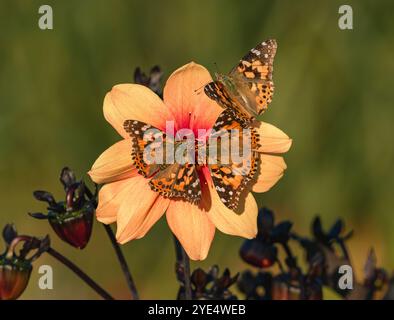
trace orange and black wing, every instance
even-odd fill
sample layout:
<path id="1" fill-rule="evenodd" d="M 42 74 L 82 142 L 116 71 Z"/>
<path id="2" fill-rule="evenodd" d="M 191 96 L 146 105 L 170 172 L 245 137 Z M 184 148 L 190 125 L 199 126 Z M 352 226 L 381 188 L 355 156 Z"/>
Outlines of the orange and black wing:
<path id="1" fill-rule="evenodd" d="M 176 145 L 172 137 L 168 137 L 160 130 L 152 126 L 136 120 L 127 120 L 124 124 L 125 130 L 129 133 L 132 143 L 132 163 L 141 175 L 150 179 L 149 184 L 152 190 L 167 198 L 181 198 L 192 203 L 197 203 L 201 197 L 201 190 L 200 181 L 194 164 L 187 163 L 183 164 L 179 164 L 174 161 L 170 163 L 166 163 L 166 156 L 165 152 L 168 144 L 173 144 L 167 149 L 175 151 Z"/>
<path id="2" fill-rule="evenodd" d="M 215 188 L 222 202 L 230 209 L 235 210 L 238 206 L 241 193 L 245 189 L 256 174 L 259 163 L 259 157 L 256 150 L 258 146 L 259 138 L 258 133 L 252 128 L 243 128 L 236 117 L 229 111 L 225 109 L 218 118 L 213 128 L 213 134 L 218 137 L 217 150 L 214 156 L 215 160 L 209 150 L 208 164 Z M 233 142 L 238 144 L 238 150 L 233 150 Z M 247 149 L 243 139 L 248 139 L 249 143 Z M 223 138 L 227 135 L 228 138 L 225 146 Z M 234 136 L 236 130 L 240 133 Z M 214 159 L 216 163 L 211 163 Z M 222 154 L 224 150 L 226 155 Z M 210 145 L 212 140 L 209 140 Z"/>
<path id="3" fill-rule="evenodd" d="M 195 204 L 198 204 L 201 198 L 201 186 L 195 164 L 181 164 L 175 163 L 170 165 L 163 170 L 158 172 L 149 182 L 152 190 L 157 192 L 161 195 L 168 198 L 180 198 Z"/>
<path id="4" fill-rule="evenodd" d="M 135 120 L 126 120 L 124 123 L 124 128 L 131 138 L 131 153 L 132 163 L 136 168 L 139 174 L 147 178 L 151 177 L 159 171 L 161 166 L 164 162 L 164 155 L 163 151 L 165 148 L 166 137 L 162 131 L 148 124 Z M 152 159 L 156 159 L 156 161 L 150 160 Z"/>
<path id="5" fill-rule="evenodd" d="M 241 96 L 249 101 L 245 106 L 251 114 L 251 115 L 256 116 L 264 112 L 267 108 L 272 99 L 274 91 L 274 84 L 272 80 L 274 58 L 277 50 L 277 44 L 275 40 L 271 39 L 259 44 L 248 52 L 240 61 L 238 65 L 230 72 L 230 77 L 233 78 L 239 92 Z"/>

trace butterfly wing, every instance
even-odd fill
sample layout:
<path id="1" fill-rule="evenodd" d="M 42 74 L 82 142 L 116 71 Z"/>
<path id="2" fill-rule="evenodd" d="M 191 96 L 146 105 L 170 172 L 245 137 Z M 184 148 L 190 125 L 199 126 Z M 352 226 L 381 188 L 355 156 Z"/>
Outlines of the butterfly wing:
<path id="1" fill-rule="evenodd" d="M 152 190 L 165 197 L 172 198 L 178 197 L 194 203 L 199 202 L 201 195 L 201 187 L 195 165 L 187 163 L 183 164 L 173 163 L 165 164 L 165 152 L 168 144 L 173 144 L 171 150 L 175 150 L 176 146 L 172 137 L 166 137 L 162 131 L 148 124 L 134 120 L 126 120 L 124 124 L 125 130 L 129 133 L 132 143 L 132 162 L 140 174 L 147 178 L 151 178 L 149 184 Z"/>
<path id="2" fill-rule="evenodd" d="M 208 164 L 213 182 L 220 199 L 227 207 L 233 210 L 238 207 L 240 196 L 254 176 L 257 171 L 259 159 L 257 151 L 259 137 L 257 133 L 253 128 L 249 128 L 246 139 L 250 139 L 251 151 L 246 155 L 243 149 L 242 160 L 237 162 L 233 161 L 234 152 L 230 149 L 230 156 L 226 164 L 224 163 L 221 151 L 216 152 L 221 156 L 217 156 L 216 164 Z M 230 135 L 230 147 L 232 139 L 239 139 L 239 145 L 242 145 L 245 132 L 242 126 L 236 118 L 229 110 L 224 110 L 218 118 L 213 128 L 218 134 L 227 132 L 229 135 L 232 130 L 239 130 L 239 136 L 234 137 Z M 219 150 L 222 150 L 222 145 L 223 141 L 221 138 L 217 146 Z M 212 155 L 210 153 L 208 162 L 212 159 Z"/>
<path id="3" fill-rule="evenodd" d="M 274 59 L 277 49 L 277 44 L 275 39 L 269 39 L 259 44 L 255 47 L 250 50 L 240 61 L 238 65 L 230 72 L 230 76 L 235 77 L 239 75 L 243 77 L 245 81 L 252 80 L 272 80 L 273 65 Z"/>
<path id="4" fill-rule="evenodd" d="M 164 152 L 166 143 L 174 143 L 168 139 L 167 139 L 162 131 L 148 124 L 134 120 L 126 120 L 124 123 L 124 129 L 130 135 L 132 144 L 131 149 L 132 164 L 136 167 L 138 173 L 147 178 L 151 177 L 159 171 L 164 165 Z M 148 161 L 147 156 L 149 156 L 152 161 Z M 156 158 L 156 162 L 152 160 Z"/>
<path id="5" fill-rule="evenodd" d="M 234 85 L 237 89 L 239 95 L 245 103 L 243 105 L 247 111 L 249 113 L 253 116 L 259 115 L 265 111 L 272 100 L 274 89 L 274 84 L 272 80 L 273 66 L 274 59 L 277 49 L 277 44 L 275 40 L 271 39 L 261 43 L 251 50 L 241 59 L 239 63 L 230 73 L 229 78 L 233 79 Z"/>
<path id="6" fill-rule="evenodd" d="M 199 203 L 201 196 L 201 186 L 195 164 L 183 164 L 173 163 L 163 170 L 158 172 L 149 182 L 152 190 L 157 192 L 164 197 L 173 198 L 181 198 L 192 203 Z"/>

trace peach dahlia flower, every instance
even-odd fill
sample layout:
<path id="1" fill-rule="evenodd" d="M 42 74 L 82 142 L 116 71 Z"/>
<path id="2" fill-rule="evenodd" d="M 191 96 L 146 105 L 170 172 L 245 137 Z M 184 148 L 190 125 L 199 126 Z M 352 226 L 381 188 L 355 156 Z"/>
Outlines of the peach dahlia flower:
<path id="1" fill-rule="evenodd" d="M 240 205 L 241 211 L 236 213 L 225 206 L 219 198 L 213 186 L 208 168 L 204 166 L 199 174 L 202 187 L 202 199 L 199 206 L 184 201 L 165 198 L 150 189 L 148 184 L 149 180 L 138 174 L 136 169 L 132 166 L 130 137 L 123 128 L 124 121 L 129 119 L 141 121 L 152 125 L 164 131 L 166 121 L 175 120 L 175 130 L 181 128 L 189 128 L 196 132 L 200 129 L 210 129 L 223 109 L 203 93 L 197 94 L 195 90 L 201 88 L 212 80 L 208 71 L 202 66 L 192 62 L 175 71 L 166 82 L 162 100 L 148 88 L 137 84 L 122 84 L 114 86 L 104 99 L 104 117 L 118 132 L 123 139 L 110 147 L 100 155 L 93 165 L 89 174 L 93 181 L 99 184 L 104 184 L 99 193 L 99 203 L 96 211 L 97 219 L 104 224 L 117 223 L 116 237 L 120 244 L 143 237 L 165 212 L 169 227 L 178 239 L 191 259 L 202 260 L 207 256 L 216 228 L 224 233 L 253 239 L 257 232 L 257 204 L 250 191 Z M 261 160 L 260 169 L 252 187 L 253 192 L 266 192 L 282 177 L 286 165 L 282 157 L 274 155 L 287 152 L 291 145 L 291 139 L 279 129 L 262 121 L 259 127 Z"/>

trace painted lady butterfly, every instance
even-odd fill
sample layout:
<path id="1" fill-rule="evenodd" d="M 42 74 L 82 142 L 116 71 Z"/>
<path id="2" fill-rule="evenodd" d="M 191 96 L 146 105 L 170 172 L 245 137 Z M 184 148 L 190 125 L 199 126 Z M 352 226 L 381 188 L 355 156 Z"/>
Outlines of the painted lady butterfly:
<path id="1" fill-rule="evenodd" d="M 261 114 L 267 109 L 269 104 L 272 100 L 274 89 L 274 85 L 272 80 L 273 62 L 277 49 L 277 45 L 275 40 L 270 39 L 261 43 L 249 51 L 232 70 L 228 75 L 216 74 L 217 80 L 207 84 L 204 88 L 206 95 L 217 102 L 223 108 L 231 110 L 244 127 L 248 125 L 253 121 L 255 117 Z"/>

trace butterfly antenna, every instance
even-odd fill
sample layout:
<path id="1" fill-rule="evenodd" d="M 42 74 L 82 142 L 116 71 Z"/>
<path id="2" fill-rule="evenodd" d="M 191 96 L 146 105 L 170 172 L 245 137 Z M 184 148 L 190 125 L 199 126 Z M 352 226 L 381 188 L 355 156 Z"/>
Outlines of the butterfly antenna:
<path id="1" fill-rule="evenodd" d="M 207 84 L 209 83 L 206 83 L 206 84 L 204 84 L 200 87 L 194 90 L 195 93 L 200 94 L 201 93 L 201 89 L 205 87 L 206 85 Z"/>
<path id="2" fill-rule="evenodd" d="M 219 69 L 218 65 L 215 61 L 214 63 L 215 69 L 215 75 L 221 74 L 220 70 Z"/>
<path id="3" fill-rule="evenodd" d="M 201 93 L 201 89 L 207 85 L 209 83 L 207 83 L 203 85 L 197 89 L 194 90 L 195 93 L 199 94 Z M 214 62 L 215 70 L 215 75 L 220 74 L 218 66 L 216 62 Z"/>
<path id="4" fill-rule="evenodd" d="M 219 72 L 218 66 L 217 62 L 212 63 L 214 64 L 215 68 L 215 72 Z"/>

